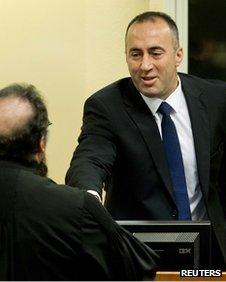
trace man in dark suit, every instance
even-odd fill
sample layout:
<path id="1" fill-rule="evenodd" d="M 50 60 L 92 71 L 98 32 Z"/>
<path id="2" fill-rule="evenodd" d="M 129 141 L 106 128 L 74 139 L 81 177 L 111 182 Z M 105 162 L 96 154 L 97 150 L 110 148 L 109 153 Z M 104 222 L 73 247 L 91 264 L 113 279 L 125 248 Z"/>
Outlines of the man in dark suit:
<path id="1" fill-rule="evenodd" d="M 175 187 L 175 179 L 173 171 L 175 164 L 170 163 L 164 137 L 163 116 L 159 109 L 162 104 L 167 104 L 172 111 L 170 117 L 176 129 L 182 160 L 182 168 L 185 185 L 185 191 L 191 220 L 211 220 L 217 244 L 214 248 L 214 257 L 213 261 L 217 267 L 225 267 L 226 257 L 226 161 L 224 152 L 226 139 L 226 83 L 222 82 L 207 81 L 187 74 L 177 73 L 177 68 L 182 60 L 183 51 L 179 44 L 177 25 L 168 15 L 158 12 L 146 12 L 134 18 L 128 26 L 126 33 L 126 58 L 131 77 L 122 79 L 102 89 L 89 98 L 85 104 L 82 132 L 69 169 L 66 178 L 66 183 L 79 188 L 87 190 L 96 195 L 101 197 L 103 186 L 106 191 L 105 205 L 115 219 L 124 219 L 175 220 L 180 219 L 180 205 Z M 175 146 L 171 146 L 172 154 Z"/>
<path id="2" fill-rule="evenodd" d="M 15 84 L 0 90 L 0 189 L 1 193 L 0 202 L 0 280 L 65 280 L 69 281 L 86 280 L 139 280 L 153 277 L 155 272 L 155 260 L 156 256 L 152 250 L 139 241 L 128 232 L 116 224 L 98 200 L 85 191 L 79 191 L 66 185 L 58 185 L 45 176 L 47 172 L 47 167 L 45 163 L 45 151 L 47 135 L 47 130 L 49 123 L 46 107 L 34 86 Z"/>

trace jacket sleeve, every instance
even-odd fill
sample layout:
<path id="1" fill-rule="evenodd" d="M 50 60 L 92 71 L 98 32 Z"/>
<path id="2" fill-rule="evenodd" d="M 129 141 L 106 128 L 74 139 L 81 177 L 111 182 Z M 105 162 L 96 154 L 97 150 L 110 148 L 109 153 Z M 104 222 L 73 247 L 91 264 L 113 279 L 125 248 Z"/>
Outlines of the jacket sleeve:
<path id="1" fill-rule="evenodd" d="M 111 280 L 142 280 L 146 278 L 152 279 L 155 275 L 156 269 L 156 261 L 158 260 L 158 256 L 148 246 L 141 242 L 130 233 L 118 225 L 102 205 L 91 195 L 87 194 L 85 197 L 83 231 L 83 247 L 88 259 L 87 261 L 92 261 L 102 269 L 102 274 L 104 273 L 106 279 Z"/>
<path id="2" fill-rule="evenodd" d="M 116 155 L 116 149 L 113 125 L 112 124 L 108 115 L 108 107 L 101 101 L 96 98 L 91 97 L 85 102 L 84 110 L 82 130 L 78 140 L 79 144 L 75 150 L 71 162 L 70 167 L 66 175 L 66 184 L 86 190 L 96 190 L 101 196 L 102 192 L 102 189 L 107 177 L 110 176 Z"/>

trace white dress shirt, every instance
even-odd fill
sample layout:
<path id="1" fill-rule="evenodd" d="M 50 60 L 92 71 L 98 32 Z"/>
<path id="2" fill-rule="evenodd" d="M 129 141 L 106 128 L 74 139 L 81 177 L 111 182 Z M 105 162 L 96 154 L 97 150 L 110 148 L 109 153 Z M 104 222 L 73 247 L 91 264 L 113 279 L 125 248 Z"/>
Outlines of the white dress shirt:
<path id="1" fill-rule="evenodd" d="M 190 205 L 192 220 L 203 220 L 207 219 L 207 214 L 203 199 L 202 193 L 200 187 L 198 179 L 198 175 L 196 157 L 193 136 L 189 114 L 187 105 L 181 86 L 181 82 L 178 76 L 179 82 L 178 86 L 174 92 L 165 100 L 173 109 L 171 116 L 176 128 L 180 144 L 183 161 L 185 175 L 188 194 Z M 157 111 L 159 107 L 163 100 L 157 98 L 153 98 L 147 97 L 141 94 L 142 97 L 148 106 L 152 113 L 155 119 L 161 136 L 162 136 L 161 127 L 162 115 Z"/>

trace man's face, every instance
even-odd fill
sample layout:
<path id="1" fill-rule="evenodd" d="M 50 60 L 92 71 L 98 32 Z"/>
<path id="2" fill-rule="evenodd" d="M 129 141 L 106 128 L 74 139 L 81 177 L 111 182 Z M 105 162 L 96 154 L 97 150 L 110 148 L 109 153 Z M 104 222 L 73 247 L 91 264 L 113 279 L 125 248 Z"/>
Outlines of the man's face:
<path id="1" fill-rule="evenodd" d="M 182 59 L 183 53 L 181 48 L 175 49 L 175 44 L 173 34 L 165 21 L 161 19 L 156 19 L 155 22 L 149 21 L 141 23 L 135 23 L 129 28 L 126 40 L 126 60 L 131 77 L 136 88 L 144 95 L 150 97 L 157 97 L 165 100 L 175 89 L 177 86 L 178 81 L 177 76 L 177 69 Z"/>

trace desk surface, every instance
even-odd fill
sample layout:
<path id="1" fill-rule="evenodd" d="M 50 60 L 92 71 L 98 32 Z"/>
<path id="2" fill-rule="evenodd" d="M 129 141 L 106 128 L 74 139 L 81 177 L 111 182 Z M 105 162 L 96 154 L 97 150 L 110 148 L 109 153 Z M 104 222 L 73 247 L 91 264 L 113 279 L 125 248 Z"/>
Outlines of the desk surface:
<path id="1" fill-rule="evenodd" d="M 222 276 L 220 277 L 180 277 L 180 272 L 172 272 L 162 271 L 158 271 L 156 274 L 155 282 L 156 281 L 226 281 L 226 272 L 222 272 Z"/>

